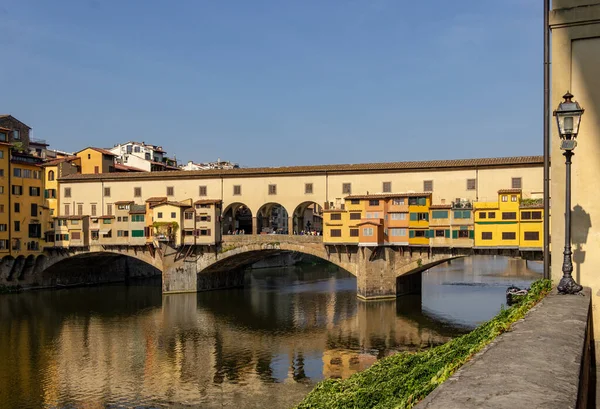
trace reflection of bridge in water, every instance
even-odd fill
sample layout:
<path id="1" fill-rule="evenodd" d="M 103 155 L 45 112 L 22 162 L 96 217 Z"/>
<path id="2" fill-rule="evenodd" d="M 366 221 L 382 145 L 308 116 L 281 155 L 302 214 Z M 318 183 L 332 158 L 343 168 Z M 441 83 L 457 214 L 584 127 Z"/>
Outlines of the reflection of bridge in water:
<path id="1" fill-rule="evenodd" d="M 447 341 L 453 333 L 414 311 L 420 308 L 420 299 L 408 298 L 402 302 L 362 303 L 357 301 L 352 290 L 335 290 L 333 279 L 305 285 L 323 287 L 304 291 L 298 288 L 285 293 L 242 290 L 161 296 L 157 289 L 129 287 L 117 297 L 107 297 L 107 288 L 75 289 L 63 292 L 24 294 L 19 297 L 3 297 L 0 301 L 0 348 L 12 355 L 0 365 L 12 378 L 0 376 L 0 388 L 29 396 L 43 396 L 45 400 L 32 406 L 59 406 L 69 401 L 99 407 L 106 404 L 103 397 L 107 391 L 137 402 L 187 402 L 208 407 L 210 402 L 216 402 L 217 390 L 226 401 L 234 398 L 240 385 L 251 390 L 256 399 L 275 399 L 274 406 L 287 406 L 293 402 L 276 402 L 286 397 L 272 398 L 279 384 L 297 383 L 298 398 L 308 391 L 301 385 L 325 376 L 346 376 L 371 364 L 375 358 L 396 350 L 415 349 Z M 43 354 L 35 346 L 38 334 L 45 334 Z M 6 367 L 10 362 L 20 362 L 18 374 Z M 53 307 L 38 312 L 44 305 Z"/>

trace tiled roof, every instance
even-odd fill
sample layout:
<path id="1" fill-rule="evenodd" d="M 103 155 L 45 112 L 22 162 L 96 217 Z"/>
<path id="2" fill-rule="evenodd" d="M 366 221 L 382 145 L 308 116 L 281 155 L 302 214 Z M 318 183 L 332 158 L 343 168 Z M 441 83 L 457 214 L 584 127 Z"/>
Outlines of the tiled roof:
<path id="1" fill-rule="evenodd" d="M 134 167 L 129 166 L 117 163 L 114 166 L 115 169 L 118 170 L 130 172 L 145 172 L 145 170 Z"/>
<path id="2" fill-rule="evenodd" d="M 81 220 L 81 219 L 89 217 L 90 216 L 84 215 L 73 215 L 69 216 L 56 216 L 55 219 L 59 219 L 76 220 Z"/>
<path id="3" fill-rule="evenodd" d="M 430 209 L 451 209 L 452 207 L 452 205 L 450 204 L 433 204 L 435 205 L 430 205 Z"/>
<path id="4" fill-rule="evenodd" d="M 145 205 L 138 205 L 134 204 L 130 206 L 130 209 L 129 213 L 132 214 L 144 214 L 146 213 L 146 209 Z"/>
<path id="5" fill-rule="evenodd" d="M 123 201 L 119 201 L 113 203 L 116 205 L 122 205 L 134 203 L 134 201 L 132 200 L 127 200 Z"/>
<path id="6" fill-rule="evenodd" d="M 507 194 L 514 193 L 520 193 L 523 191 L 520 189 L 502 189 L 498 190 L 499 195 L 500 194 L 507 193 Z"/>
<path id="7" fill-rule="evenodd" d="M 92 180 L 97 179 L 106 180 L 129 179 L 147 179 L 156 180 L 207 177 L 261 176 L 268 175 L 293 174 L 336 173 L 347 173 L 358 172 L 366 173 L 389 172 L 426 171 L 463 168 L 506 167 L 518 165 L 529 166 L 543 166 L 543 156 L 523 156 L 521 157 L 487 158 L 475 159 L 443 160 L 400 162 L 356 164 L 344 164 L 258 168 L 217 169 L 188 171 L 166 171 L 158 174 L 150 172 L 140 173 L 81 174 L 65 176 L 63 180 Z"/>
<path id="8" fill-rule="evenodd" d="M 381 219 L 362 219 L 358 224 L 357 222 L 357 226 L 368 224 L 377 225 L 377 226 L 381 225 Z"/>
<path id="9" fill-rule="evenodd" d="M 11 115 L 9 114 L 0 114 L 0 119 L 9 118 L 11 118 L 16 121 L 27 127 L 29 129 L 31 129 L 31 127 L 30 127 L 26 124 L 21 121 L 20 121 Z"/>
<path id="10" fill-rule="evenodd" d="M 116 217 L 113 215 L 103 215 L 101 216 L 92 216 L 92 218 L 105 219 L 113 219 Z"/>
<path id="11" fill-rule="evenodd" d="M 387 193 L 383 194 L 363 195 L 352 195 L 345 197 L 345 200 L 360 199 L 366 200 L 375 199 L 387 199 L 407 197 L 416 197 L 431 196 L 431 192 L 418 193 L 412 192 L 406 193 Z"/>
<path id="12" fill-rule="evenodd" d="M 157 202 L 165 202 L 167 201 L 167 197 L 151 197 L 147 199 L 146 198 L 146 202 L 150 203 Z"/>
<path id="13" fill-rule="evenodd" d="M 41 166 L 45 167 L 46 166 L 54 166 L 64 162 L 70 162 L 74 160 L 79 159 L 79 157 L 75 156 L 70 156 L 68 157 L 58 158 L 44 162 Z"/>
<path id="14" fill-rule="evenodd" d="M 77 154 L 82 152 L 86 150 L 87 149 L 91 149 L 101 153 L 105 155 L 112 156 L 119 156 L 105 149 L 94 147 L 88 147 L 76 152 Z"/>
<path id="15" fill-rule="evenodd" d="M 217 199 L 202 199 L 194 202 L 194 204 L 217 204 L 221 203 L 221 200 Z"/>
<path id="16" fill-rule="evenodd" d="M 345 212 L 348 210 L 339 208 L 333 209 L 335 208 L 329 208 L 331 209 L 327 209 L 323 210 L 324 213 L 333 212 Z"/>
<path id="17" fill-rule="evenodd" d="M 154 208 L 154 207 L 158 207 L 164 205 L 169 205 L 177 207 L 184 208 L 190 207 L 190 204 L 179 202 L 169 201 L 165 201 L 163 202 L 155 203 L 151 203 L 150 206 Z"/>

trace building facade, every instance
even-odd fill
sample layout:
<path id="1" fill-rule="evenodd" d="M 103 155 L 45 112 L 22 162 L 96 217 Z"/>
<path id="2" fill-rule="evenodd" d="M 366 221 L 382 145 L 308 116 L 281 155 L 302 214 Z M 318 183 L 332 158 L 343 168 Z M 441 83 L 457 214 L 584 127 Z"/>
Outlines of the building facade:
<path id="1" fill-rule="evenodd" d="M 123 144 L 117 144 L 112 148 L 108 149 L 111 153 L 115 155 L 116 163 L 144 171 L 155 171 L 178 170 L 176 159 L 167 158 L 166 153 L 161 146 L 153 145 L 142 142 L 129 141 Z"/>

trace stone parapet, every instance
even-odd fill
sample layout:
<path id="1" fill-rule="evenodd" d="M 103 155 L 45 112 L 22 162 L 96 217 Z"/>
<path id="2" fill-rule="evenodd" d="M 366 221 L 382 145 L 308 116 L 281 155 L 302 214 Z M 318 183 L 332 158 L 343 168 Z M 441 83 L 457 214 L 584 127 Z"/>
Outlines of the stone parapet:
<path id="1" fill-rule="evenodd" d="M 415 407 L 419 409 L 532 408 L 558 409 L 587 407 L 590 364 L 592 358 L 590 337 L 591 291 L 586 287 L 582 295 L 559 295 L 554 291 L 528 313 L 524 319 L 514 324 L 511 330 L 500 336 Z"/>

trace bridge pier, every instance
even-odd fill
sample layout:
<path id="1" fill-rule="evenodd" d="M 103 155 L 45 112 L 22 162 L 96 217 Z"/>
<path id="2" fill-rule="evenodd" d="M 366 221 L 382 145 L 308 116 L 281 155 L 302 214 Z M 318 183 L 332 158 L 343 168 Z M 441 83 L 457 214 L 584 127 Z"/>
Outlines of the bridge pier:
<path id="1" fill-rule="evenodd" d="M 359 250 L 359 256 L 356 262 L 357 290 L 357 296 L 362 299 L 367 300 L 396 299 L 396 293 L 395 254 L 389 248 L 381 247 L 361 247 Z"/>

